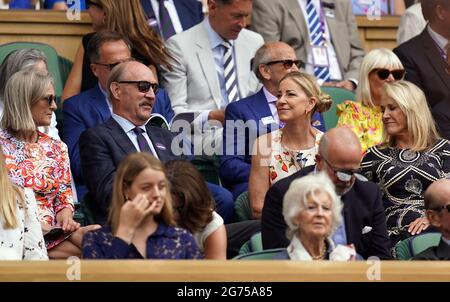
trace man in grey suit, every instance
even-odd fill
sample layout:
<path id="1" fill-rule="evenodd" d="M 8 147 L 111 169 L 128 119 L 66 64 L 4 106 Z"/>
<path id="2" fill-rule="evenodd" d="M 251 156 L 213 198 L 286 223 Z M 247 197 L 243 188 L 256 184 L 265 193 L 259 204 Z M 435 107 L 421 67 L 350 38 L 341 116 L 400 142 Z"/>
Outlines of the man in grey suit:
<path id="1" fill-rule="evenodd" d="M 202 122 L 209 120 L 216 120 L 223 124 L 225 113 L 224 109 L 228 103 L 247 96 L 257 91 L 259 87 L 258 81 L 251 70 L 251 61 L 256 51 L 264 42 L 262 37 L 258 34 L 245 29 L 247 17 L 251 14 L 252 6 L 252 0 L 208 0 L 209 16 L 201 23 L 184 32 L 171 37 L 166 43 L 168 49 L 175 59 L 171 70 L 162 70 L 162 84 L 168 92 L 175 115 L 184 112 L 195 112 L 200 114 Z M 227 49 L 231 49 L 231 56 L 227 57 Z M 231 48 L 226 48 L 223 43 L 227 43 Z"/>
<path id="2" fill-rule="evenodd" d="M 251 28 L 263 36 L 266 42 L 273 41 L 283 41 L 290 45 L 296 50 L 297 58 L 307 63 L 305 68 L 308 73 L 314 74 L 314 67 L 328 65 L 330 76 L 329 81 L 323 85 L 342 87 L 351 90 L 356 88 L 359 69 L 364 53 L 360 43 L 358 31 L 352 9 L 351 0 L 327 0 L 323 1 L 317 0 L 254 0 Z M 310 3 L 316 9 L 318 17 L 316 21 L 323 30 L 324 46 L 324 51 L 314 52 L 310 36 L 312 29 L 307 28 L 309 21 L 307 11 Z"/>

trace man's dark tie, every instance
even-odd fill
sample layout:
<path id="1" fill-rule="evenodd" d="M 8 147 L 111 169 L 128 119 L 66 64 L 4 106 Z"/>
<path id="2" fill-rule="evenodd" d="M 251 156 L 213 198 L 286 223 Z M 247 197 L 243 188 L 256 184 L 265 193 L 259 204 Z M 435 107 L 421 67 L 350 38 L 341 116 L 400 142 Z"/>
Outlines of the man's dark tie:
<path id="1" fill-rule="evenodd" d="M 153 153 L 148 144 L 147 141 L 143 135 L 144 130 L 138 127 L 135 127 L 133 130 L 137 137 L 138 144 L 140 149 L 140 152 L 149 152 L 150 154 L 154 154 Z"/>
<path id="2" fill-rule="evenodd" d="M 165 40 L 169 39 L 172 35 L 176 34 L 175 30 L 170 17 L 169 13 L 164 4 L 166 0 L 159 0 L 159 20 L 161 33 L 164 39 Z"/>

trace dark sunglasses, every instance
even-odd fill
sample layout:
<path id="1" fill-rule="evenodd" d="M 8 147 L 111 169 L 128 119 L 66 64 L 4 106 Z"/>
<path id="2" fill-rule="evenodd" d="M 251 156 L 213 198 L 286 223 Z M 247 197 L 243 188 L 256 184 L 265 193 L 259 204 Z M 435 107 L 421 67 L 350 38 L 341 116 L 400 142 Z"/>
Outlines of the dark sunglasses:
<path id="1" fill-rule="evenodd" d="M 450 214 L 450 204 L 448 204 L 437 208 L 431 209 L 438 212 L 440 212 L 444 209 L 446 209 Z"/>
<path id="2" fill-rule="evenodd" d="M 117 83 L 126 84 L 137 84 L 137 87 L 139 91 L 143 93 L 147 93 L 150 89 L 152 89 L 154 94 L 156 95 L 159 89 L 159 85 L 156 83 L 151 83 L 147 81 L 120 81 Z"/>
<path id="3" fill-rule="evenodd" d="M 382 80 L 386 80 L 389 76 L 391 73 L 395 80 L 402 80 L 405 74 L 405 70 L 403 69 L 390 70 L 382 68 L 378 68 L 371 71 L 378 73 L 377 74 L 377 76 Z"/>
<path id="4" fill-rule="evenodd" d="M 102 9 L 102 6 L 98 3 L 91 0 L 87 0 L 85 1 L 86 7 L 87 10 L 90 6 L 95 6 Z"/>
<path id="5" fill-rule="evenodd" d="M 45 99 L 48 103 L 49 106 L 51 106 L 54 101 L 56 104 L 56 96 L 54 95 L 47 95 L 49 96 L 45 96 L 41 99 Z"/>
<path id="6" fill-rule="evenodd" d="M 336 177 L 339 181 L 345 182 L 349 182 L 352 178 L 353 176 L 359 180 L 362 181 L 367 181 L 367 180 L 364 176 L 360 174 L 360 169 L 350 170 L 337 169 L 333 167 L 325 157 L 321 156 L 321 158 L 325 161 L 328 166 L 334 173 Z"/>
<path id="7" fill-rule="evenodd" d="M 285 69 L 293 68 L 291 67 L 295 64 L 299 69 L 304 67 L 304 62 L 300 60 L 275 60 L 277 61 L 272 61 L 264 64 L 269 66 L 275 64 L 281 63 Z"/>

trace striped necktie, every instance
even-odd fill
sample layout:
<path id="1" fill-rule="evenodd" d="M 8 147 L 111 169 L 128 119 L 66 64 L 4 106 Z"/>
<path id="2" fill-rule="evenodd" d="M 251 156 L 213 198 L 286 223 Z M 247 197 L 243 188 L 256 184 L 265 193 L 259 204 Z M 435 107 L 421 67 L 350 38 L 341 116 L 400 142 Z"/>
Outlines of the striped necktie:
<path id="1" fill-rule="evenodd" d="M 165 1 L 167 0 L 159 0 L 159 20 L 161 33 L 164 39 L 165 40 L 169 39 L 171 36 L 176 34 L 174 27 L 169 14 L 168 11 L 165 6 Z"/>
<path id="2" fill-rule="evenodd" d="M 308 22 L 308 27 L 310 35 L 311 44 L 314 46 L 324 46 L 325 44 L 324 32 L 324 28 L 318 13 L 314 5 L 312 0 L 307 0 L 306 9 L 307 16 Z M 314 75 L 319 79 L 323 80 L 324 82 L 329 81 L 331 77 L 329 67 L 325 66 L 326 67 L 314 67 Z"/>
<path id="3" fill-rule="evenodd" d="M 239 100 L 239 94 L 236 75 L 234 62 L 232 54 L 233 52 L 232 44 L 228 41 L 223 41 L 222 45 L 225 49 L 223 58 L 224 66 L 223 64 L 224 70 L 224 75 L 226 92 L 228 97 L 228 103 L 230 103 Z"/>

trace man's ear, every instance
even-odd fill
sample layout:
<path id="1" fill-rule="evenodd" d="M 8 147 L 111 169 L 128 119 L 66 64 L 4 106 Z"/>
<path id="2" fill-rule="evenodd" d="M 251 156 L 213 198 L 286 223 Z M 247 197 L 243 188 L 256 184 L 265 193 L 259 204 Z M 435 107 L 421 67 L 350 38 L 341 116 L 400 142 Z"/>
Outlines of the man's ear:
<path id="1" fill-rule="evenodd" d="M 426 215 L 431 225 L 439 229 L 441 227 L 440 214 L 441 213 L 431 210 L 427 209 L 429 210 L 426 210 Z"/>
<path id="2" fill-rule="evenodd" d="M 92 64 L 91 62 L 90 67 L 92 72 L 98 79 L 98 66 L 96 64 Z"/>
<path id="3" fill-rule="evenodd" d="M 261 64 L 258 67 L 258 69 L 262 77 L 267 80 L 270 80 L 271 76 L 269 70 L 270 70 L 267 65 Z"/>
<path id="4" fill-rule="evenodd" d="M 110 85 L 109 90 L 110 88 L 111 93 L 115 99 L 120 99 L 121 92 L 120 89 L 119 83 L 115 82 L 112 82 Z"/>

